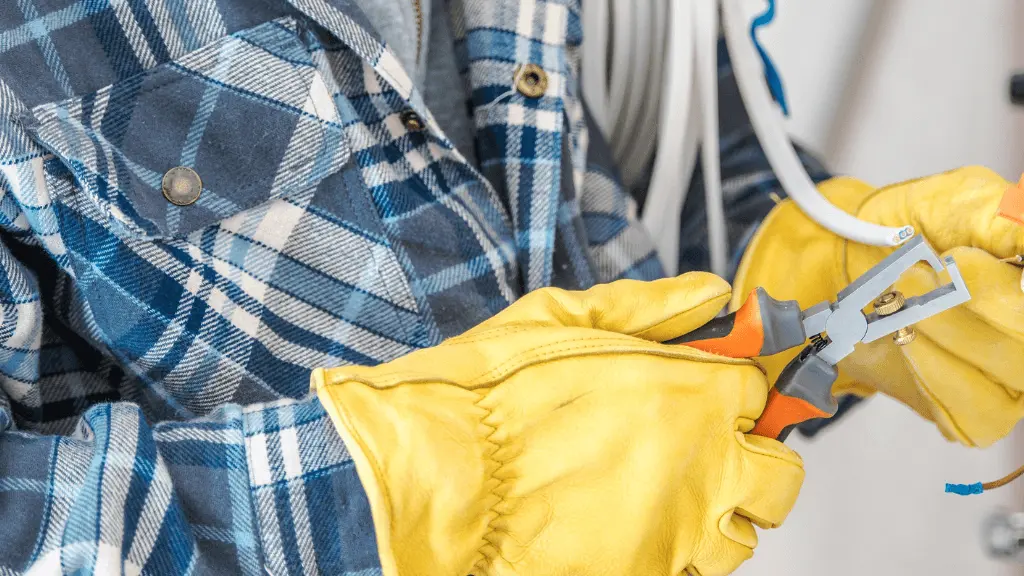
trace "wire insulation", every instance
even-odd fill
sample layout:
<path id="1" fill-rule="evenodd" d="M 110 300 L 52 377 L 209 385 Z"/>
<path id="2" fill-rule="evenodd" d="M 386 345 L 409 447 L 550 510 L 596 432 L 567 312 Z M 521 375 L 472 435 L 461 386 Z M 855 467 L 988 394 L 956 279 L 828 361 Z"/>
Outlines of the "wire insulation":
<path id="1" fill-rule="evenodd" d="M 664 76 L 659 107 L 657 147 L 645 204 L 641 216 L 642 223 L 651 235 L 666 273 L 673 276 L 678 269 L 680 219 L 696 160 L 699 131 L 694 130 L 699 113 L 698 100 L 695 95 L 694 75 L 693 12 L 688 2 L 669 2 L 667 8 L 669 25 L 667 33 Z"/>
<path id="2" fill-rule="evenodd" d="M 705 192 L 707 196 L 708 249 L 712 272 L 726 274 L 729 256 L 721 178 L 717 99 L 717 41 L 723 29 L 736 82 L 756 136 L 783 189 L 812 220 L 839 236 L 866 245 L 897 246 L 915 234 L 912 226 L 886 227 L 860 220 L 834 206 L 820 194 L 796 153 L 784 125 L 782 112 L 789 111 L 780 75 L 757 38 L 757 31 L 775 19 L 776 0 L 769 0 L 766 9 L 752 20 L 744 11 L 744 0 L 643 0 L 588 0 L 584 5 L 583 21 L 585 30 L 583 60 L 584 97 L 608 143 L 624 184 L 632 193 L 647 187 L 641 219 L 653 239 L 666 272 L 673 275 L 678 269 L 680 215 L 689 188 L 699 143 L 703 142 Z M 720 30 L 717 9 L 722 11 Z M 695 129 L 699 117 L 702 129 Z"/>
<path id="3" fill-rule="evenodd" d="M 953 484 L 947 483 L 945 486 L 945 492 L 964 496 L 978 494 L 1005 486 L 1023 475 L 1024 475 L 1024 466 L 1021 467 L 1007 475 L 997 480 L 985 483 L 963 484 Z"/>
<path id="4" fill-rule="evenodd" d="M 1024 466 L 1021 467 L 1000 479 L 990 482 L 982 484 L 984 490 L 992 490 L 1003 486 L 1015 480 L 1024 474 Z"/>
<path id="5" fill-rule="evenodd" d="M 737 83 L 756 135 L 776 175 L 787 193 L 805 214 L 822 226 L 837 235 L 862 244 L 882 246 L 896 246 L 908 240 L 915 232 L 911 226 L 888 227 L 860 220 L 836 207 L 823 197 L 810 178 L 798 157 L 785 129 L 780 111 L 773 102 L 764 81 L 764 72 L 756 51 L 749 39 L 747 19 L 743 12 L 743 0 L 722 0 L 724 31 Z"/>
<path id="6" fill-rule="evenodd" d="M 727 276 L 728 256 L 728 233 L 725 220 L 720 161 L 717 58 L 718 22 L 717 0 L 692 0 L 695 12 L 696 78 L 700 93 L 702 116 L 702 139 L 701 154 L 708 234 L 710 264 L 711 272 L 721 277 Z"/>

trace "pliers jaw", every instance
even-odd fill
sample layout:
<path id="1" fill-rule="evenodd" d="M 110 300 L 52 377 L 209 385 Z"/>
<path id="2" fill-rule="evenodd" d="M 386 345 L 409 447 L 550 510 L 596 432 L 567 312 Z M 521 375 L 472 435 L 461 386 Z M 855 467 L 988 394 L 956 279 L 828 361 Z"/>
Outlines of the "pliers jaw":
<path id="1" fill-rule="evenodd" d="M 964 280 L 953 258 L 947 255 L 943 260 L 951 282 L 925 294 L 908 298 L 901 310 L 891 315 L 881 316 L 874 312 L 867 314 L 868 328 L 861 341 L 870 342 L 968 301 L 971 296 Z"/>
<path id="2" fill-rule="evenodd" d="M 823 302 L 804 311 L 804 330 L 809 335 L 825 333 L 829 343 L 816 353 L 824 360 L 834 365 L 854 351 L 855 344 L 871 342 L 970 300 L 970 294 L 953 257 L 940 258 L 921 236 L 915 236 L 840 292 L 835 303 Z M 938 273 L 946 270 L 949 274 L 951 282 L 927 293 L 907 299 L 901 308 L 892 314 L 882 315 L 875 312 L 864 313 L 863 310 L 889 291 L 904 273 L 921 261 L 927 262 Z"/>
<path id="3" fill-rule="evenodd" d="M 857 343 L 874 341 L 888 334 L 897 333 L 920 321 L 969 300 L 970 295 L 955 262 L 949 257 L 941 260 L 923 238 L 919 236 L 912 238 L 840 292 L 835 302 L 823 302 L 801 311 L 796 301 L 777 301 L 760 287 L 754 289 L 740 308 L 726 317 L 716 319 L 699 328 L 668 343 L 683 344 L 721 355 L 742 358 L 772 355 L 802 345 L 810 338 L 811 343 L 785 367 L 768 395 L 765 409 L 751 433 L 783 440 L 795 426 L 810 419 L 831 417 L 838 408 L 830 390 L 838 377 L 837 364 L 852 352 Z M 925 294 L 904 300 L 893 292 L 888 302 L 878 302 L 874 312 L 864 313 L 866 309 L 895 285 L 903 273 L 921 261 L 929 263 L 936 272 L 948 271 L 952 282 Z M 908 333 L 898 342 L 909 342 L 913 333 Z"/>
<path id="4" fill-rule="evenodd" d="M 838 377 L 837 364 L 854 350 L 855 344 L 874 341 L 969 300 L 970 294 L 955 262 L 950 256 L 941 260 L 921 236 L 910 240 L 839 293 L 835 303 L 823 302 L 802 311 L 803 330 L 813 341 L 784 368 L 768 397 L 765 410 L 751 432 L 783 441 L 798 424 L 814 418 L 828 418 L 835 414 L 838 405 L 830 390 Z M 864 309 L 873 304 L 895 284 L 903 273 L 921 261 L 929 263 L 936 272 L 948 271 L 951 282 L 925 294 L 904 300 L 887 310 L 865 313 Z"/>

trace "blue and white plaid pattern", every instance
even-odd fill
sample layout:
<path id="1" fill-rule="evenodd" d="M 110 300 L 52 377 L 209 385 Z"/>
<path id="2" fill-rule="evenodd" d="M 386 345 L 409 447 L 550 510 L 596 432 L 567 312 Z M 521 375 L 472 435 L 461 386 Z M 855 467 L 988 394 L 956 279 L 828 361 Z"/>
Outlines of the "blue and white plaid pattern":
<path id="1" fill-rule="evenodd" d="M 477 163 L 468 163 L 442 132 L 404 70 L 349 0 L 12 0 L 0 6 L 0 574 L 337 574 L 357 576 L 380 574 L 368 504 L 344 445 L 307 386 L 311 367 L 383 362 L 459 333 L 506 307 L 525 291 L 548 285 L 578 288 L 623 277 L 650 279 L 662 274 L 651 243 L 637 223 L 635 204 L 619 185 L 603 144 L 588 124 L 578 90 L 579 0 L 450 0 L 450 12 L 462 78 L 452 78 L 452 97 L 467 100 L 476 126 Z M 194 168 L 205 184 L 198 202 L 181 208 L 164 201 L 161 175 L 174 165 Z M 513 91 L 515 69 L 526 62 L 540 65 L 549 77 L 546 95 L 531 99 Z M 411 109 L 424 119 L 425 129 L 411 132 L 401 118 Z"/>
<path id="2" fill-rule="evenodd" d="M 349 0 L 13 0 L 0 3 L 0 503 L 0 573 L 254 574 L 337 574 L 367 576 L 380 573 L 368 504 L 346 450 L 318 402 L 308 394 L 308 371 L 315 366 L 380 363 L 461 332 L 500 310 L 527 290 L 547 285 L 582 287 L 620 277 L 653 278 L 662 274 L 650 243 L 636 223 L 634 204 L 593 152 L 578 91 L 579 2 L 570 0 L 467 0 L 450 5 L 463 79 L 453 78 L 453 96 L 470 101 L 477 128 L 478 167 L 468 163 L 443 134 L 405 72 Z M 195 205 L 180 207 L 163 200 L 162 173 L 174 166 L 190 166 L 203 178 L 204 190 Z M 531 99 L 510 91 L 518 64 L 540 64 L 549 76 L 547 94 Z M 426 128 L 411 132 L 401 118 L 409 109 L 420 113 Z"/>

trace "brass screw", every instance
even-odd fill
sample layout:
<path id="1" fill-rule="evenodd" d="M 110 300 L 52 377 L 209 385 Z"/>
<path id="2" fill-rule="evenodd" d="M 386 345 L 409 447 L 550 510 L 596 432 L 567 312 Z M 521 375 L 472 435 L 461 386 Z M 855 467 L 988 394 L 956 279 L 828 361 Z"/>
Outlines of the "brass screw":
<path id="1" fill-rule="evenodd" d="M 902 309 L 905 303 L 905 299 L 901 293 L 897 291 L 893 291 L 879 297 L 874 303 L 875 312 L 880 316 L 888 316 Z"/>
<path id="2" fill-rule="evenodd" d="M 893 291 L 879 297 L 874 303 L 875 312 L 880 316 L 887 316 L 895 313 L 902 309 L 905 303 L 905 297 L 898 291 Z M 893 342 L 898 346 L 903 346 L 910 343 L 916 339 L 916 331 L 910 326 L 899 329 L 893 336 Z"/>
<path id="3" fill-rule="evenodd" d="M 898 346 L 903 346 L 910 343 L 916 339 L 916 331 L 911 327 L 906 327 L 898 330 L 893 336 L 893 342 Z"/>

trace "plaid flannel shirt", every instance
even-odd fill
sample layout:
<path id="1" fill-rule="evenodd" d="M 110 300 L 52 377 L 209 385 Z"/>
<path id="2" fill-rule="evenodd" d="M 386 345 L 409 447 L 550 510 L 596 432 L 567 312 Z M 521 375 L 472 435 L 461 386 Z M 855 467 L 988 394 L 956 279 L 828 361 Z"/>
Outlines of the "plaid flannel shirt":
<path id="1" fill-rule="evenodd" d="M 623 277 L 651 279 L 663 273 L 637 220 L 635 203 L 619 186 L 586 117 L 578 90 L 579 0 L 453 0 L 449 6 L 462 77 L 452 93 L 467 100 L 476 128 L 477 165 L 467 162 L 440 129 L 406 74 L 350 0 L 10 0 L 0 7 L 0 574 L 335 574 L 367 576 L 380 573 L 368 504 L 345 448 L 308 386 L 308 371 L 315 366 L 381 363 L 463 331 L 502 309 L 526 291 L 549 285 L 578 288 Z M 193 168 L 203 180 L 203 193 L 190 207 L 171 204 L 161 195 L 161 176 L 175 165 Z M 532 99 L 510 90 L 518 64 L 541 65 L 549 80 L 546 94 Z M 402 120 L 411 109 L 424 121 L 418 131 Z"/>

